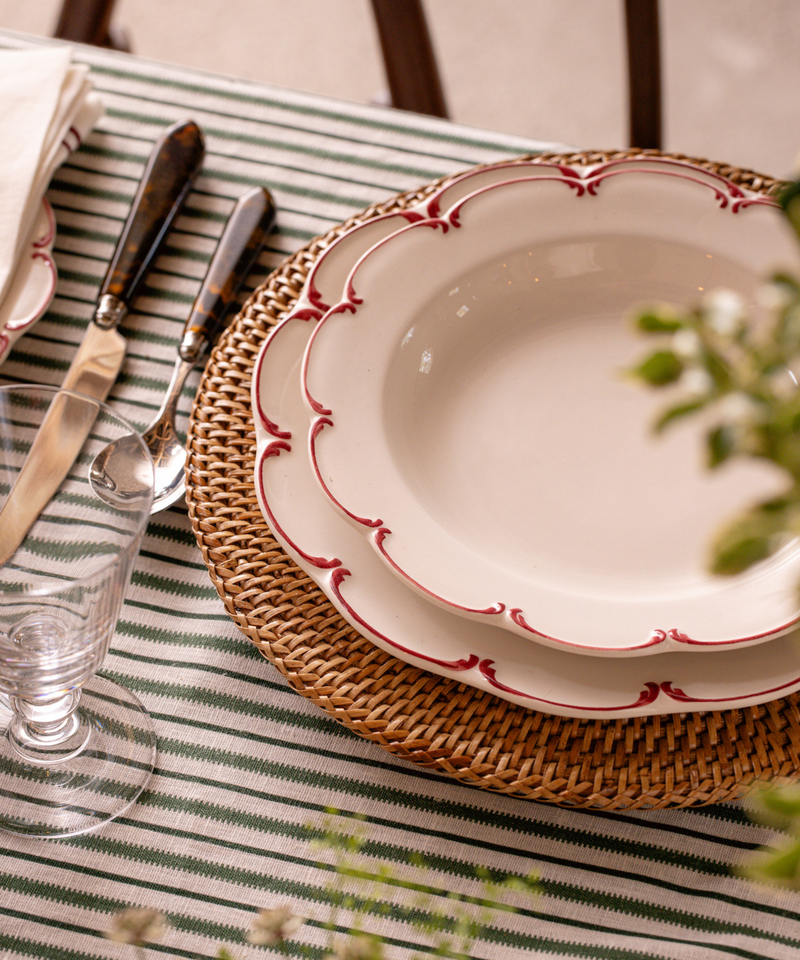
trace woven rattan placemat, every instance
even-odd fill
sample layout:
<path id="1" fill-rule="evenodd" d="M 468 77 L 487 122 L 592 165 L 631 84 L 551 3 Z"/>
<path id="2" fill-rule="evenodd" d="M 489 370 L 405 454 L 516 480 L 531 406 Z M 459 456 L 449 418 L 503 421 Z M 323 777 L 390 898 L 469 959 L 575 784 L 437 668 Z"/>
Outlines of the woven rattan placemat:
<path id="1" fill-rule="evenodd" d="M 270 329 L 292 309 L 313 261 L 339 234 L 357 222 L 414 204 L 445 182 L 446 178 L 419 190 L 405 193 L 369 208 L 292 255 L 257 289 L 212 353 L 194 403 L 188 438 L 187 502 L 193 529 L 214 584 L 235 624 L 300 693 L 346 727 L 394 755 L 465 784 L 528 799 L 594 809 L 644 809 L 708 804 L 737 798 L 764 779 L 796 778 L 800 772 L 800 694 L 742 710 L 669 715 L 616 721 L 564 719 L 514 705 L 491 694 L 411 666 L 385 652 L 357 633 L 339 614 L 315 583 L 289 559 L 272 535 L 259 509 L 254 485 L 255 441 L 250 394 L 251 376 L 257 354 Z M 774 190 L 778 182 L 752 172 L 693 158 L 684 158 L 759 192 Z M 585 165 L 618 157 L 641 155 L 634 151 L 579 153 L 535 158 Z"/>

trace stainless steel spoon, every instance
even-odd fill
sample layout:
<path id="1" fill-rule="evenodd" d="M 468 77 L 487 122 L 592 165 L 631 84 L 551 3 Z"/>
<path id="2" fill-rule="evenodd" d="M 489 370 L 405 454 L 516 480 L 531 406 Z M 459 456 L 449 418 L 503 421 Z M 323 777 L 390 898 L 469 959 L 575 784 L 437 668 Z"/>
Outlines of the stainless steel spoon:
<path id="1" fill-rule="evenodd" d="M 275 218 L 275 206 L 271 194 L 264 187 L 257 187 L 242 196 L 236 204 L 226 224 L 184 329 L 167 394 L 155 419 L 142 434 L 155 464 L 155 496 L 151 513 L 165 509 L 184 494 L 187 450 L 175 427 L 175 415 L 183 386 L 188 375 L 200 358 L 213 344 L 231 320 L 230 308 L 243 281 L 248 274 L 266 240 Z M 139 484 L 126 468 L 129 458 L 121 447 L 125 441 L 121 440 L 105 448 L 95 459 L 90 469 L 90 479 L 93 487 L 101 498 L 118 502 L 126 500 Z"/>

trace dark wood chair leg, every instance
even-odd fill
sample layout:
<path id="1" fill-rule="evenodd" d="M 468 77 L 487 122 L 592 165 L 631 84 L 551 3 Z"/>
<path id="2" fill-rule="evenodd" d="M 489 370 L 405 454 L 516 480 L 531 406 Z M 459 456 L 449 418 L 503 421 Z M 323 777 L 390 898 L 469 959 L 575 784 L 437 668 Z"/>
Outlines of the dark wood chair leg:
<path id="1" fill-rule="evenodd" d="M 441 81 L 421 0 L 371 0 L 387 76 L 392 103 L 397 108 L 442 117 L 448 117 Z"/>
<path id="2" fill-rule="evenodd" d="M 54 34 L 56 38 L 103 47 L 108 47 L 130 52 L 130 45 L 125 34 L 112 26 L 111 21 L 115 0 L 63 0 L 57 25 Z"/>
<path id="3" fill-rule="evenodd" d="M 629 99 L 629 145 L 641 149 L 662 149 L 661 86 L 661 60 L 658 0 L 625 0 L 625 9 L 628 61 Z"/>

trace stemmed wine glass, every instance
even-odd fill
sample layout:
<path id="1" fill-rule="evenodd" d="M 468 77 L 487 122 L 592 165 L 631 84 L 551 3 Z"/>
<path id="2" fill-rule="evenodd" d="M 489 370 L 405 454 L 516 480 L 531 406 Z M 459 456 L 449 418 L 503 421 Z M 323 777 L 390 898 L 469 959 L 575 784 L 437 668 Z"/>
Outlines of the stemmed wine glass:
<path id="1" fill-rule="evenodd" d="M 0 503 L 4 502 L 51 404 L 69 402 L 71 411 L 92 427 L 71 469 L 14 553 L 0 567 L 0 829 L 29 836 L 60 837 L 86 832 L 128 809 L 145 787 L 154 766 L 156 746 L 151 720 L 136 696 L 107 677 L 95 675 L 108 650 L 152 505 L 154 474 L 151 456 L 133 427 L 104 404 L 82 395 L 40 386 L 0 386 Z M 123 445 L 130 476 L 137 478 L 120 494 L 91 468 L 98 452 L 117 439 L 133 436 Z"/>

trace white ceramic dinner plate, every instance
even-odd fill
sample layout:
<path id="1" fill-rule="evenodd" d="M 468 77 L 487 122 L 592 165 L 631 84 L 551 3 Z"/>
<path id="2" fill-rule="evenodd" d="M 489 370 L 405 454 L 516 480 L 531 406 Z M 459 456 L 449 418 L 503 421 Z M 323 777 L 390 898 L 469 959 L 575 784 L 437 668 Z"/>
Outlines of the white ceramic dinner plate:
<path id="1" fill-rule="evenodd" d="M 55 236 L 55 221 L 49 201 L 43 200 L 39 213 L 32 227 L 17 269 L 6 296 L 0 304 L 0 364 L 4 361 L 17 339 L 30 329 L 45 312 L 52 301 L 56 289 L 57 271 L 51 252 Z"/>
<path id="2" fill-rule="evenodd" d="M 423 596 L 460 616 L 503 628 L 543 644 L 596 655 L 633 656 L 683 647 L 727 647 L 761 643 L 791 629 L 798 616 L 796 586 L 800 578 L 800 541 L 736 578 L 712 577 L 706 570 L 706 550 L 718 526 L 751 502 L 782 490 L 783 479 L 765 464 L 736 462 L 712 473 L 705 466 L 701 424 L 691 421 L 656 438 L 650 428 L 665 398 L 635 385 L 622 374 L 648 347 L 628 321 L 633 304 L 655 300 L 690 305 L 710 289 L 732 287 L 754 303 L 757 289 L 773 268 L 797 265 L 796 243 L 774 203 L 690 166 L 613 163 L 580 175 L 568 168 L 477 187 L 457 200 L 439 198 L 440 215 L 416 220 L 378 240 L 358 259 L 339 298 L 316 327 L 306 348 L 301 378 L 311 420 L 310 451 L 318 483 L 333 505 L 373 548 L 387 570 Z"/>
<path id="3" fill-rule="evenodd" d="M 348 622 L 383 649 L 412 664 L 489 691 L 509 701 L 557 715 L 611 719 L 693 710 L 734 708 L 764 702 L 800 689 L 800 647 L 794 635 L 785 635 L 762 647 L 729 648 L 712 653 L 681 650 L 655 658 L 580 658 L 565 650 L 538 645 L 498 627 L 466 619 L 427 601 L 387 570 L 362 535 L 329 506 L 312 475 L 304 443 L 308 420 L 300 391 L 299 371 L 306 344 L 324 309 L 338 297 L 342 281 L 356 261 L 375 240 L 374 220 L 346 233 L 317 262 L 314 285 L 310 277 L 294 312 L 269 336 L 258 357 L 253 384 L 253 407 L 257 439 L 256 490 L 265 519 L 290 556 L 312 577 Z M 395 219 L 377 230 L 396 228 L 401 222 Z M 463 182 L 454 185 L 453 190 L 465 190 Z"/>

